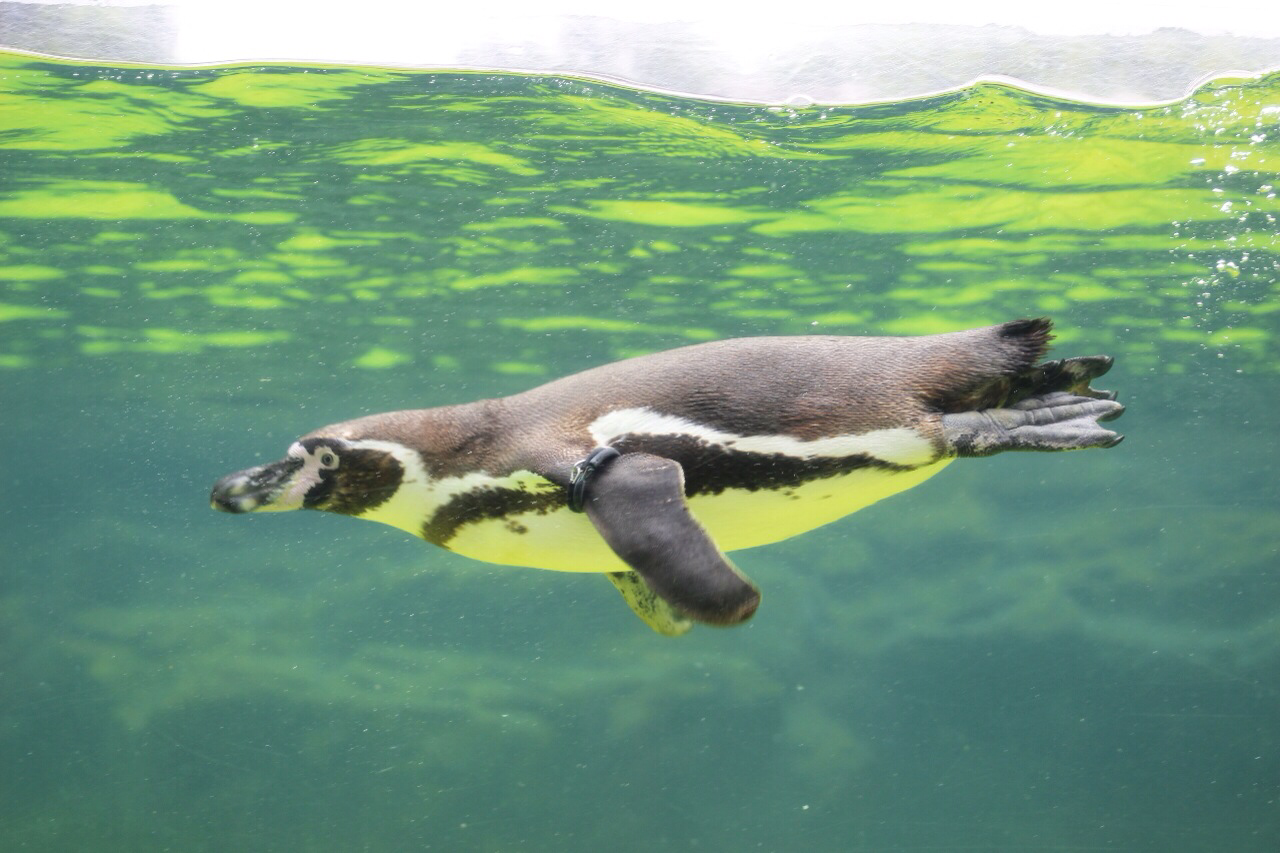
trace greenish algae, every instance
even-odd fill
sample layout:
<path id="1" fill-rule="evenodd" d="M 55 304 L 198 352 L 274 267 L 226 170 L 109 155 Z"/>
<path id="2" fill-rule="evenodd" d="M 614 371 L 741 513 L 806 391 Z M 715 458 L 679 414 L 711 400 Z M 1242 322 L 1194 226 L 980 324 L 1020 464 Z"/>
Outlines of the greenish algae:
<path id="1" fill-rule="evenodd" d="M 283 331 L 242 331 L 238 330 L 200 333 L 170 328 L 149 328 L 136 333 L 131 330 L 89 326 L 81 326 L 74 329 L 81 340 L 79 345 L 82 354 L 96 356 L 125 352 L 140 352 L 178 354 L 198 353 L 211 348 L 250 348 L 289 340 L 293 335 Z"/>
<path id="2" fill-rule="evenodd" d="M 35 319 L 46 320 L 59 319 L 69 316 L 68 312 L 50 308 L 0 303 L 0 322 Z"/>
<path id="3" fill-rule="evenodd" d="M 520 285 L 561 285 L 578 279 L 580 274 L 572 268 L 546 268 L 522 266 L 500 272 L 488 274 L 463 277 L 452 280 L 448 285 L 455 290 L 464 291 L 515 284 Z"/>
<path id="4" fill-rule="evenodd" d="M 474 142 L 460 141 L 428 144 L 414 143 L 401 139 L 366 139 L 337 149 L 332 154 L 337 161 L 367 166 L 400 166 L 440 161 L 467 162 L 493 167 L 513 175 L 528 176 L 539 174 L 540 170 L 531 167 L 525 160 L 499 151 L 490 146 Z M 457 175 L 475 175 L 475 172 L 458 172 Z"/>
<path id="5" fill-rule="evenodd" d="M 136 183 L 116 181 L 88 181 L 72 182 L 52 180 L 47 182 L 39 189 L 14 192 L 0 199 L 0 217 L 53 219 L 60 218 L 82 218 L 118 221 L 128 219 L 202 219 L 219 218 L 257 224 L 273 224 L 291 222 L 295 214 L 282 211 L 245 212 L 219 215 L 197 209 L 180 201 L 171 194 Z"/>
<path id="6" fill-rule="evenodd" d="M 410 363 L 414 360 L 407 354 L 382 347 L 372 347 L 353 361 L 352 364 L 356 367 L 364 369 L 386 369 Z"/>
<path id="7" fill-rule="evenodd" d="M 71 217 L 109 220 L 205 218 L 205 213 L 181 202 L 170 193 L 152 189 L 142 184 L 117 181 L 52 181 L 37 190 L 23 190 L 0 198 L 0 216 L 46 219 Z"/>
<path id="8" fill-rule="evenodd" d="M 736 224 L 769 218 L 765 212 L 706 204 L 696 204 L 657 200 L 610 200 L 589 200 L 589 208 L 551 207 L 553 211 L 557 212 L 646 225 L 689 228 Z"/>
<path id="9" fill-rule="evenodd" d="M 678 335 L 697 340 L 707 340 L 716 337 L 716 332 L 712 329 L 638 324 L 634 322 L 587 316 L 553 316 L 555 317 L 519 318 L 503 318 L 499 321 L 501 325 L 530 332 L 542 332 L 568 330 L 583 330 L 607 332 L 617 334 L 657 334 Z"/>
<path id="10" fill-rule="evenodd" d="M 198 129 L 198 123 L 227 114 L 211 99 L 186 96 L 158 87 L 107 80 L 78 80 L 5 57 L 0 57 L 5 96 L 0 105 L 0 149 L 46 151 L 87 151 L 124 147 L 139 139 Z"/>
<path id="11" fill-rule="evenodd" d="M 35 264 L 21 264 L 9 266 L 0 266 L 0 280 L 17 281 L 41 281 L 65 277 L 65 273 L 61 269 Z"/>
<path id="12" fill-rule="evenodd" d="M 539 376 L 547 374 L 547 367 L 541 364 L 518 361 L 499 361 L 490 364 L 490 368 L 494 371 L 501 374 L 516 375 Z"/>
<path id="13" fill-rule="evenodd" d="M 380 85 L 397 76 L 393 73 L 373 73 L 362 71 L 327 70 L 309 73 L 304 69 L 301 74 L 295 71 L 280 72 L 251 69 L 235 69 L 217 75 L 209 82 L 187 87 L 189 91 L 217 99 L 233 101 L 245 107 L 258 108 L 289 108 L 309 111 L 327 109 L 321 105 L 334 100 L 343 100 L 355 97 L 360 87 Z"/>
<path id="14" fill-rule="evenodd" d="M 525 228 L 537 228 L 546 227 L 558 229 L 566 228 L 564 223 L 556 219 L 545 217 L 501 217 L 501 218 L 480 222 L 469 223 L 462 226 L 465 230 L 476 231 L 492 231 Z"/>

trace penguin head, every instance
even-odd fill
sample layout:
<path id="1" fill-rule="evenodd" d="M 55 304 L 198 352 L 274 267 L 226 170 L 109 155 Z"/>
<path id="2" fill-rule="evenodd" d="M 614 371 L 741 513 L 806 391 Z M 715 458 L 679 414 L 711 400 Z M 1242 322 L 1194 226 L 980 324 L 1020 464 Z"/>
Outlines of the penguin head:
<path id="1" fill-rule="evenodd" d="M 233 513 L 314 509 L 357 515 L 386 501 L 396 492 L 403 478 L 404 466 L 389 450 L 367 445 L 377 443 L 345 440 L 337 437 L 311 436 L 295 442 L 282 460 L 230 474 L 217 481 L 210 495 L 213 509 Z"/>

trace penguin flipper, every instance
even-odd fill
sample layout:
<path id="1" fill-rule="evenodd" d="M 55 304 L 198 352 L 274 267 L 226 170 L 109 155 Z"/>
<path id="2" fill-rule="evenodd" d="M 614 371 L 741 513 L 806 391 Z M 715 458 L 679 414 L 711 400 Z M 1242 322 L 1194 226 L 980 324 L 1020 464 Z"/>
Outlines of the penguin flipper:
<path id="1" fill-rule="evenodd" d="M 607 577 L 637 616 L 656 632 L 665 636 L 679 636 L 689 631 L 694 623 L 678 611 L 669 603 L 655 592 L 636 571 L 623 571 L 606 573 Z"/>
<path id="2" fill-rule="evenodd" d="M 736 624 L 748 619 L 759 605 L 758 589 L 735 569 L 690 512 L 684 498 L 683 468 L 675 461 L 645 453 L 631 453 L 620 456 L 594 473 L 587 490 L 584 510 L 604 540 L 623 561 L 633 568 L 654 592 L 681 613 L 698 621 L 722 625 Z"/>
<path id="3" fill-rule="evenodd" d="M 954 453 L 960 456 L 986 456 L 1008 450 L 1057 451 L 1099 447 L 1111 447 L 1123 441 L 1123 436 L 1101 426 L 1100 422 L 1118 418 L 1124 411 L 1124 406 L 1107 397 L 1082 396 L 1068 391 L 1052 391 L 1023 399 L 1008 407 L 942 415 L 943 433 Z"/>

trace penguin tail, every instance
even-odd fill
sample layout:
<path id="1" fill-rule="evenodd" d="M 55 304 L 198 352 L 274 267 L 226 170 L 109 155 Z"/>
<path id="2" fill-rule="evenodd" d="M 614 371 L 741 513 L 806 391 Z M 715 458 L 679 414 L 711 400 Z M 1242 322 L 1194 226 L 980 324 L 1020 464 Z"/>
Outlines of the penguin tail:
<path id="1" fill-rule="evenodd" d="M 1091 381 L 1105 374 L 1114 363 L 1111 357 L 1099 355 L 1069 358 L 1040 362 L 1050 346 L 1053 325 L 1051 319 L 1042 317 L 1018 319 L 996 326 L 961 333 L 970 361 L 964 369 L 950 369 L 954 382 L 930 401 L 935 408 L 945 414 L 1016 405 L 1025 400 L 1058 392 L 1094 399 L 1115 400 L 1114 392 L 1091 388 Z M 953 357 L 948 364 L 959 365 L 963 359 Z"/>
<path id="2" fill-rule="evenodd" d="M 1052 339 L 1052 320 L 1046 317 L 1024 318 L 1011 321 L 996 327 L 997 334 L 1008 348 L 1013 349 L 1013 354 L 1029 367 L 1045 355 Z"/>
<path id="3" fill-rule="evenodd" d="M 1018 346 L 1028 354 L 1025 366 L 1010 375 L 1008 387 L 1003 400 L 996 405 L 1011 406 L 1031 398 L 1040 397 L 1057 392 L 1065 392 L 1074 396 L 1103 400 L 1116 400 L 1116 392 L 1091 388 L 1091 381 L 1109 372 L 1114 362 L 1113 357 L 1098 355 L 1058 359 L 1035 364 L 1047 350 L 1051 338 L 1052 321 L 1047 318 L 1014 320 L 998 328 L 1002 337 L 1015 340 Z"/>
<path id="4" fill-rule="evenodd" d="M 937 346 L 946 352 L 930 361 L 943 367 L 945 374 L 935 378 L 937 390 L 929 401 L 932 407 L 943 413 L 971 411 L 1001 406 L 1035 394 L 1054 380 L 1050 378 L 1040 381 L 1037 363 L 1047 351 L 1052 337 L 1052 320 L 1043 318 L 1014 320 L 1000 325 L 936 336 Z"/>
<path id="5" fill-rule="evenodd" d="M 1052 325 L 1047 318 L 1012 321 L 996 328 L 997 335 L 1011 350 L 1014 366 L 1006 373 L 993 379 L 965 399 L 973 407 L 969 410 L 952 408 L 942 416 L 943 432 L 954 453 L 963 456 L 984 456 L 1008 450 L 1056 451 L 1116 446 L 1124 437 L 1100 425 L 1124 414 L 1114 392 L 1090 387 L 1093 380 L 1107 373 L 1114 363 L 1112 357 L 1100 355 L 1067 358 L 1036 363 L 1048 347 Z"/>

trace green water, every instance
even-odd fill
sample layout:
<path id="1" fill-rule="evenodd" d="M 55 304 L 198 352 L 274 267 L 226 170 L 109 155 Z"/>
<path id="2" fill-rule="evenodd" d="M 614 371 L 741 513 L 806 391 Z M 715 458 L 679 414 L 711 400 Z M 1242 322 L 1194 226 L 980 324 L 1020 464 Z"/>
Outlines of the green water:
<path id="1" fill-rule="evenodd" d="M 120 68 L 0 56 L 0 543 L 0 849 L 49 851 L 662 851 L 1266 851 L 1280 850 L 1280 352 L 1279 77 L 1214 82 L 1179 104 L 1139 108 L 1089 106 L 986 85 L 932 98 L 877 106 L 797 109 L 703 102 L 554 77 L 275 66 L 204 69 Z M 1058 355 L 1112 353 L 1118 364 L 1101 385 L 1122 392 L 1126 443 L 1112 451 L 963 460 L 926 485 L 795 541 L 734 555 L 766 595 L 749 626 L 665 639 L 644 628 L 602 578 L 475 564 L 378 525 L 310 513 L 231 519 L 208 510 L 208 486 L 226 471 L 278 457 L 298 433 L 358 414 L 497 396 L 618 357 L 719 337 L 768 334 L 937 332 L 1047 313 L 1058 322 Z"/>

